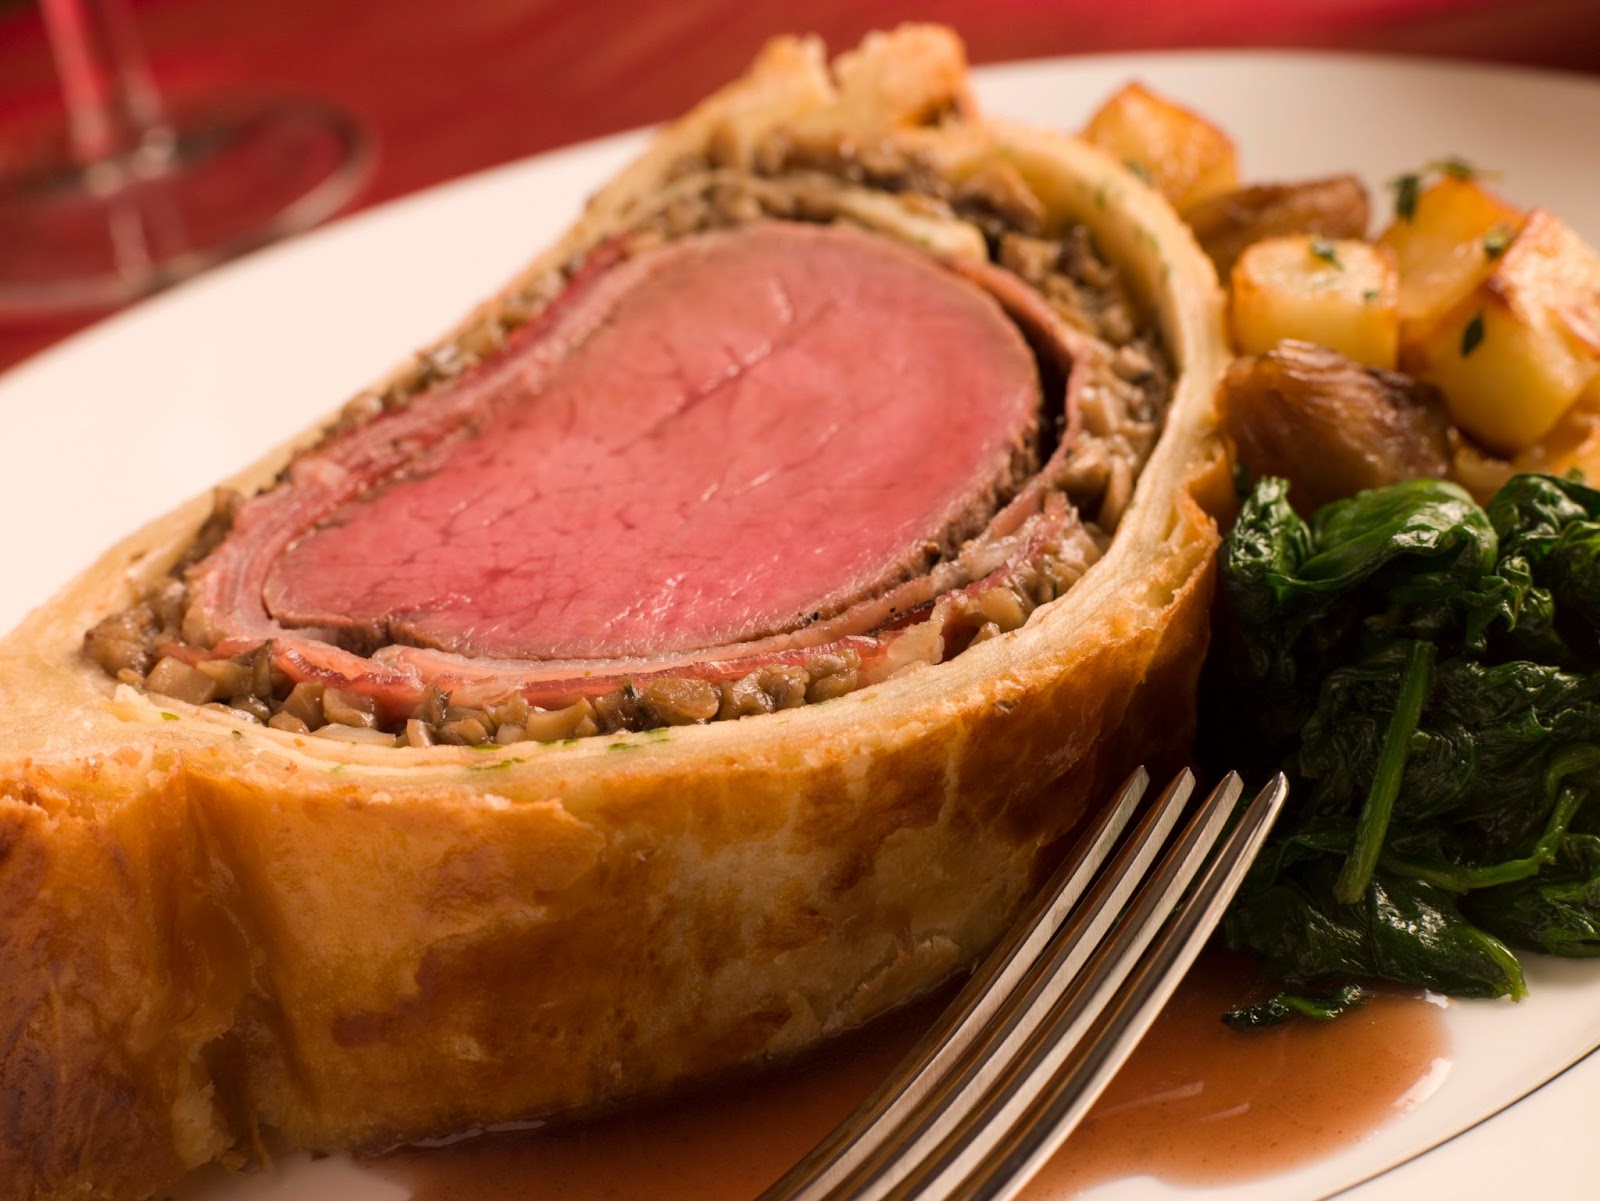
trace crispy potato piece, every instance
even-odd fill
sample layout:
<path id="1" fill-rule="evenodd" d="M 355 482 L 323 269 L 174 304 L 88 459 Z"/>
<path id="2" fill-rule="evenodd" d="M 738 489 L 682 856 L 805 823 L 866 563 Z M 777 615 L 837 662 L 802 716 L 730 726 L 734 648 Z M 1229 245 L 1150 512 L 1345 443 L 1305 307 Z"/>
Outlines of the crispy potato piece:
<path id="1" fill-rule="evenodd" d="M 1401 280 L 1399 307 L 1402 343 L 1413 343 L 1490 274 L 1497 260 L 1524 224 L 1524 213 L 1498 198 L 1473 179 L 1447 176 L 1418 194 L 1411 217 L 1398 216 L 1378 239 L 1395 253 Z"/>
<path id="2" fill-rule="evenodd" d="M 1535 472 L 1563 475 L 1576 471 L 1591 485 L 1600 482 L 1600 379 L 1597 379 L 1561 418 L 1550 432 L 1538 442 L 1509 458 L 1496 455 L 1457 430 L 1452 429 L 1451 450 L 1451 477 L 1463 486 L 1481 503 L 1485 503 L 1512 475 Z"/>
<path id="3" fill-rule="evenodd" d="M 1495 455 L 1464 435 L 1456 427 L 1451 427 L 1449 478 L 1463 486 L 1480 505 L 1484 505 L 1518 470 L 1512 460 Z"/>
<path id="4" fill-rule="evenodd" d="M 1264 355 L 1239 357 L 1229 368 L 1218 396 L 1223 427 L 1236 444 L 1240 461 L 1255 475 L 1276 474 L 1291 480 L 1291 498 L 1297 510 L 1307 514 L 1320 505 L 1362 490 L 1420 476 L 1443 476 L 1449 468 L 1449 428 L 1442 399 L 1433 388 L 1396 373 L 1370 369 L 1324 347 L 1288 340 Z"/>
<path id="5" fill-rule="evenodd" d="M 1600 376 L 1597 376 L 1546 437 L 1517 456 L 1515 467 L 1517 472 L 1546 472 L 1559 475 L 1577 472 L 1591 485 L 1600 484 Z"/>
<path id="6" fill-rule="evenodd" d="M 1600 373 L 1600 257 L 1554 214 L 1535 209 L 1481 282 L 1404 347 L 1401 361 L 1407 370 L 1438 385 L 1446 395 L 1453 418 L 1461 428 L 1493 450 L 1509 456 L 1540 441 Z"/>
<path id="7" fill-rule="evenodd" d="M 1398 280 L 1391 251 L 1362 241 L 1321 239 L 1308 235 L 1291 235 L 1262 240 L 1247 248 L 1231 273 L 1231 328 L 1236 347 L 1243 353 L 1265 353 L 1283 339 L 1297 339 L 1326 346 L 1369 366 L 1388 369 L 1395 367 L 1398 341 L 1397 298 Z"/>
<path id="8" fill-rule="evenodd" d="M 1364 238 L 1370 221 L 1370 201 L 1365 187 L 1357 176 L 1346 174 L 1321 179 L 1245 187 L 1202 200 L 1183 214 L 1206 252 L 1216 265 L 1220 278 L 1227 279 L 1239 257 L 1249 245 L 1266 237 L 1304 233 L 1334 239 Z"/>
<path id="9" fill-rule="evenodd" d="M 1238 187 L 1237 155 L 1233 140 L 1219 128 L 1197 114 L 1132 81 L 1111 97 L 1090 118 L 1081 135 L 1146 178 L 1181 212 L 1211 197 Z"/>

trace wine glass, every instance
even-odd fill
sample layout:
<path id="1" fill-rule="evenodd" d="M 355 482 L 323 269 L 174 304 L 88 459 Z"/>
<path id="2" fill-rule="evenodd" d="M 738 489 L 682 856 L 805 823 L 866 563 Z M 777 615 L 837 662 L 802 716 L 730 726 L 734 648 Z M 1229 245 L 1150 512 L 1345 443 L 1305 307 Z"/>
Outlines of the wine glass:
<path id="1" fill-rule="evenodd" d="M 40 0 L 67 112 L 67 127 L 48 148 L 28 155 L 0 175 L 0 317 L 50 316 L 114 307 L 187 277 L 217 262 L 315 224 L 338 210 L 356 192 L 370 165 L 370 146 L 352 120 L 317 99 L 286 96 L 230 96 L 187 107 L 166 104 L 154 84 L 125 0 Z"/>

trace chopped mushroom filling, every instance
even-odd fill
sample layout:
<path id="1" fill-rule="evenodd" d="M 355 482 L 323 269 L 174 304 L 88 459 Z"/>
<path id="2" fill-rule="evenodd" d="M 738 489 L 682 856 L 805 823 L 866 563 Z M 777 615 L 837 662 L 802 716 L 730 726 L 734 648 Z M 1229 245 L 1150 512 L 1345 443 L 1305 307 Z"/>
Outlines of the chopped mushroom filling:
<path id="1" fill-rule="evenodd" d="M 1068 363 L 1037 355 L 1045 397 L 1034 474 L 1008 493 L 994 495 L 988 527 L 945 546 L 929 544 L 925 572 L 834 618 L 810 623 L 757 655 L 734 646 L 653 664 L 595 662 L 578 674 L 532 663 L 508 685 L 503 663 L 451 662 L 448 678 L 399 700 L 318 677 L 282 639 L 264 638 L 247 647 L 199 636 L 189 614 L 191 569 L 227 537 L 243 498 L 219 492 L 214 515 L 167 577 L 136 605 L 101 622 L 85 636 L 85 653 L 117 681 L 234 719 L 297 735 L 393 746 L 495 746 L 736 719 L 833 700 L 913 667 L 937 663 L 1023 626 L 1038 608 L 1062 595 L 1098 560 L 1131 499 L 1135 482 L 1159 435 L 1171 388 L 1171 368 L 1159 340 L 1082 227 L 1048 230 L 1041 205 L 1014 171 L 991 170 L 960 184 L 947 183 L 914 156 L 795 141 L 777 134 L 756 152 L 754 171 L 702 159 L 683 162 L 668 185 L 630 216 L 618 247 L 628 257 L 690 235 L 767 220 L 854 224 L 921 249 L 1043 313 L 1033 320 L 1062 322 L 1075 350 Z M 580 259 L 497 300 L 458 338 L 423 355 L 383 393 L 359 396 L 326 431 L 321 446 L 352 433 L 492 358 L 510 334 L 540 314 L 584 265 Z M 355 647 L 381 669 L 411 665 L 437 653 L 396 644 Z M 1070 374 L 1070 400 L 1063 410 L 1056 399 Z"/>

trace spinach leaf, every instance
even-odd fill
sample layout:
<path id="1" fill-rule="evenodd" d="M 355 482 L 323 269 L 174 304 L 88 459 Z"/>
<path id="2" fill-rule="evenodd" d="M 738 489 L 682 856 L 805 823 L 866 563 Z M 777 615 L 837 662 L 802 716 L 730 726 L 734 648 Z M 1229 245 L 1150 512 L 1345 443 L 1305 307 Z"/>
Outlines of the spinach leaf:
<path id="1" fill-rule="evenodd" d="M 1224 1013 L 1222 1020 L 1235 1030 L 1248 1031 L 1277 1025 L 1295 1016 L 1326 1021 L 1342 1015 L 1365 1001 L 1370 993 L 1358 985 L 1347 983 L 1326 996 L 1313 996 L 1284 990 L 1268 1000 Z"/>
<path id="2" fill-rule="evenodd" d="M 1551 866 L 1530 879 L 1473 894 L 1468 904 L 1477 924 L 1510 942 L 1554 955 L 1573 957 L 1600 957 L 1600 838 L 1591 833 L 1565 836 Z"/>
<path id="3" fill-rule="evenodd" d="M 1356 904 L 1341 904 L 1333 894 L 1338 862 L 1325 857 L 1311 861 L 1291 875 L 1270 882 L 1254 881 L 1239 894 L 1224 920 L 1224 939 L 1234 948 L 1248 948 L 1262 955 L 1269 971 L 1286 981 L 1301 983 L 1330 978 L 1378 978 L 1415 985 L 1458 996 L 1523 996 L 1526 990 L 1519 963 L 1503 942 L 1462 915 L 1453 893 L 1430 882 L 1396 875 L 1379 869 Z"/>
<path id="4" fill-rule="evenodd" d="M 1224 584 L 1241 637 L 1234 640 L 1250 680 L 1288 685 L 1296 683 L 1305 667 L 1317 667 L 1316 652 L 1331 653 L 1359 629 L 1417 637 L 1442 630 L 1466 616 L 1475 628 L 1506 612 L 1506 584 L 1493 573 L 1498 539 L 1487 515 L 1458 485 L 1420 478 L 1324 506 L 1307 526 L 1289 506 L 1286 482 L 1266 477 L 1246 501 L 1224 551 Z M 1352 593 L 1366 603 L 1353 610 L 1348 602 Z"/>
<path id="5" fill-rule="evenodd" d="M 1546 564 L 1550 586 L 1558 611 L 1585 623 L 1584 631 L 1574 631 L 1570 641 L 1576 654 L 1592 665 L 1594 655 L 1583 653 L 1593 650 L 1595 634 L 1600 631 L 1600 521 L 1572 521 L 1564 529 Z"/>
<path id="6" fill-rule="evenodd" d="M 1370 648 L 1399 637 L 1437 639 L 1457 625 L 1474 644 L 1495 618 L 1510 619 L 1510 586 L 1493 572 L 1497 540 L 1487 515 L 1456 485 L 1439 480 L 1413 480 L 1324 506 L 1307 525 L 1289 505 L 1287 482 L 1267 477 L 1246 500 L 1223 550 L 1223 600 L 1218 649 L 1239 698 L 1250 702 L 1255 728 L 1244 732 L 1246 741 L 1279 749 L 1309 720 L 1316 698 L 1313 683 Z M 1233 731 L 1222 731 L 1224 750 L 1234 749 Z"/>
<path id="7" fill-rule="evenodd" d="M 1303 521 L 1290 509 L 1283 481 L 1260 480 L 1223 550 L 1216 651 L 1207 670 L 1206 745 L 1256 775 L 1284 769 L 1291 779 L 1290 807 L 1224 921 L 1225 940 L 1260 952 L 1282 979 L 1293 982 L 1377 977 L 1467 996 L 1523 995 L 1523 974 L 1508 944 L 1567 955 L 1600 955 L 1600 803 L 1589 803 L 1600 791 L 1600 491 L 1548 476 L 1518 476 L 1483 510 L 1451 483 L 1419 479 L 1336 502 Z"/>
<path id="8" fill-rule="evenodd" d="M 1593 648 L 1595 629 L 1600 626 L 1600 527 L 1600 492 L 1577 482 L 1541 475 L 1525 475 L 1512 478 L 1490 502 L 1487 511 L 1502 545 L 1498 572 L 1517 589 L 1519 613 L 1515 622 L 1517 642 L 1529 656 L 1545 662 L 1580 662 L 1591 669 L 1596 666 Z M 1558 603 L 1570 632 L 1576 632 L 1575 645 L 1561 635 L 1557 622 Z M 1579 620 L 1586 624 L 1587 631 L 1571 629 Z"/>

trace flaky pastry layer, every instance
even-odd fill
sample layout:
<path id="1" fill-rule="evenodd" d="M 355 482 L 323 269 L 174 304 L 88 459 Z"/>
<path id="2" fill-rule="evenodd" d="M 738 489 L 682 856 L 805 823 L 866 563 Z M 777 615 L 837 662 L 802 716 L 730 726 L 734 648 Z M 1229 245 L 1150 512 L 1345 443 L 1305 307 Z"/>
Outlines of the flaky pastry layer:
<path id="1" fill-rule="evenodd" d="M 976 117 L 959 42 L 942 29 L 908 26 L 828 63 L 813 40 L 777 40 L 742 77 L 662 133 L 506 295 L 604 240 L 691 155 L 743 162 L 774 129 L 904 146 L 958 180 L 1001 161 L 1019 171 L 1056 225 L 1080 220 L 1153 308 L 1179 373 L 1165 431 L 1105 559 L 1021 629 L 975 646 L 952 660 L 825 703 L 747 720 L 501 750 L 364 748 L 245 725 L 116 685 L 80 654 L 83 631 L 131 601 L 177 559 L 210 509 L 200 498 L 127 538 L 0 643 L 0 1097 L 0 1198 L 145 1197 L 205 1162 L 251 1160 L 266 1128 L 309 1149 L 364 1148 L 562 1110 L 587 1110 L 805 1048 L 905 1001 L 966 966 L 992 943 L 1074 826 L 1136 762 L 1165 767 L 1186 755 L 1206 629 L 1217 513 L 1231 495 L 1211 398 L 1225 355 L 1214 272 L 1170 209 L 1119 166 L 1070 137 Z M 294 449 L 280 447 L 231 483 L 248 492 L 268 484 Z M 444 341 L 466 338 L 504 302 L 495 298 Z"/>

